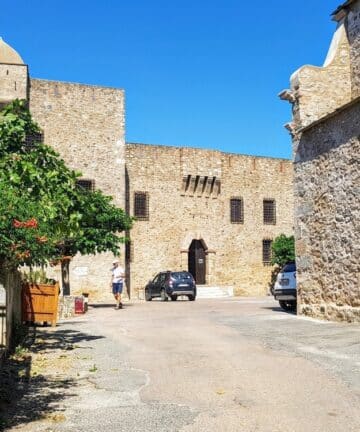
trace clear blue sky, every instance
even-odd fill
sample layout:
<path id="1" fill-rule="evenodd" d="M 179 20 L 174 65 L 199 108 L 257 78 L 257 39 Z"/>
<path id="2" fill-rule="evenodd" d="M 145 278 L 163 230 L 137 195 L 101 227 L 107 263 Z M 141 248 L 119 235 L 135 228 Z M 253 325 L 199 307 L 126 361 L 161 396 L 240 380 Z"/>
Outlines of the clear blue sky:
<path id="1" fill-rule="evenodd" d="M 211 0 L 101 0 L 1 0 L 0 36 L 17 50 L 30 67 L 31 77 L 86 83 L 124 88 L 126 92 L 126 140 L 132 142 L 210 148 L 230 152 L 280 157 L 291 157 L 291 140 L 283 125 L 291 118 L 290 105 L 277 99 L 277 92 L 287 87 L 291 73 L 304 64 L 322 65 L 335 27 L 329 15 L 340 4 L 340 0 L 267 1 Z"/>

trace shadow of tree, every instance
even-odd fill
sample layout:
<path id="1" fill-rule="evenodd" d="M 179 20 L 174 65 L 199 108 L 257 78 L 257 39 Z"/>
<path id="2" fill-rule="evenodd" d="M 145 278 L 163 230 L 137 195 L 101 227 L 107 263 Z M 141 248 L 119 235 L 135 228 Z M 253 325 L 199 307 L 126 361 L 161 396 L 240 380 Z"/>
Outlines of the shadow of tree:
<path id="1" fill-rule="evenodd" d="M 67 329 L 62 329 L 59 327 L 54 330 L 50 330 L 42 329 L 37 335 L 42 339 L 38 339 L 36 343 L 31 346 L 31 352 L 36 353 L 41 351 L 42 352 L 51 353 L 52 351 L 67 350 L 72 350 L 76 348 L 79 348 L 78 344 L 80 343 L 92 341 L 105 338 L 104 336 L 94 335 L 88 334 L 80 331 Z M 71 321 L 66 321 L 66 325 L 71 324 Z"/>
<path id="2" fill-rule="evenodd" d="M 37 353 L 50 358 L 52 353 L 60 354 L 66 350 L 71 350 L 77 348 L 76 344 L 103 338 L 103 336 L 96 336 L 73 330 L 64 329 L 60 327 L 52 330 L 41 329 L 40 331 L 34 328 L 33 332 L 16 352 L 5 360 L 0 370 L 0 431 L 13 427 L 26 424 L 37 420 L 46 419 L 54 420 L 54 416 L 61 422 L 63 407 L 62 403 L 65 399 L 76 395 L 76 388 L 79 384 L 78 380 L 72 378 L 67 373 L 59 375 L 46 373 L 34 374 L 32 370 Z"/>

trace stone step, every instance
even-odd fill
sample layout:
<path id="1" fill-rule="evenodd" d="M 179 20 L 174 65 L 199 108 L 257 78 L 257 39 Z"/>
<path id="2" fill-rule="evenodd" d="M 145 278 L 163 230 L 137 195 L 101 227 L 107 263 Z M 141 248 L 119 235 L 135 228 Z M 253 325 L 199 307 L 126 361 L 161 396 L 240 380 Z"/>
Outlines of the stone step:
<path id="1" fill-rule="evenodd" d="M 203 299 L 212 298 L 223 298 L 232 297 L 233 295 L 233 287 L 231 286 L 216 286 L 198 285 L 197 288 L 197 298 L 205 298 Z"/>

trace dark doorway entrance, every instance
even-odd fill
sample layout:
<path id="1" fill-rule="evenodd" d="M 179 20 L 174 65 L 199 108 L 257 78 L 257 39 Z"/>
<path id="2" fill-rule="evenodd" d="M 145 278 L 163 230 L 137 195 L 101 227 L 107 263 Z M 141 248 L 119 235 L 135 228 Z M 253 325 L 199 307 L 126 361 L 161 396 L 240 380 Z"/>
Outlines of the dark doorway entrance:
<path id="1" fill-rule="evenodd" d="M 205 249 L 202 242 L 199 240 L 193 240 L 190 246 L 188 256 L 188 267 L 189 271 L 193 276 L 196 283 L 201 285 L 206 283 L 206 258 Z"/>

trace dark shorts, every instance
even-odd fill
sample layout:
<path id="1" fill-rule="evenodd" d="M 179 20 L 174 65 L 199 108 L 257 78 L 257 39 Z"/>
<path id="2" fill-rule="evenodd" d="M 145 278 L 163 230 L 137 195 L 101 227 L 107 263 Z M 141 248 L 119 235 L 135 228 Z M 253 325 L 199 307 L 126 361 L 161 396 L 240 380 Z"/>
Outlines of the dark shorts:
<path id="1" fill-rule="evenodd" d="M 119 282 L 117 283 L 113 283 L 112 286 L 112 290 L 114 295 L 117 294 L 121 294 L 123 289 L 123 282 Z"/>

